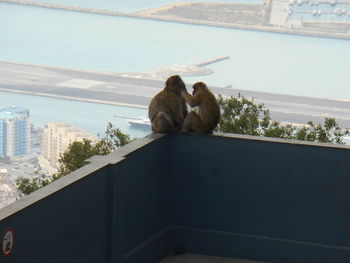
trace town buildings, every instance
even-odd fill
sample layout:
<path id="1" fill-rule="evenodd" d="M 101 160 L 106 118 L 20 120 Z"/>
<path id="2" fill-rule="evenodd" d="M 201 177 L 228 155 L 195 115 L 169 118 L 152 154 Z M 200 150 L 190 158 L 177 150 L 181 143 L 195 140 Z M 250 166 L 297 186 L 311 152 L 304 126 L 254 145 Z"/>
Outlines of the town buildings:
<path id="1" fill-rule="evenodd" d="M 15 185 L 10 179 L 7 169 L 0 168 L 0 209 L 10 204 L 19 199 L 19 195 L 18 193 Z"/>
<path id="2" fill-rule="evenodd" d="M 94 137 L 91 136 L 73 126 L 68 125 L 63 123 L 46 123 L 44 129 L 42 137 L 42 148 L 41 155 L 39 158 L 41 165 L 45 167 L 52 173 L 58 168 L 59 164 L 59 159 L 63 153 L 67 150 L 68 146 L 75 141 L 82 141 L 84 138 L 94 140 Z"/>
<path id="3" fill-rule="evenodd" d="M 9 158 L 23 155 L 29 153 L 30 149 L 30 127 L 29 110 L 22 107 L 13 106 L 0 109 L 0 156 L 3 157 L 9 157 Z"/>

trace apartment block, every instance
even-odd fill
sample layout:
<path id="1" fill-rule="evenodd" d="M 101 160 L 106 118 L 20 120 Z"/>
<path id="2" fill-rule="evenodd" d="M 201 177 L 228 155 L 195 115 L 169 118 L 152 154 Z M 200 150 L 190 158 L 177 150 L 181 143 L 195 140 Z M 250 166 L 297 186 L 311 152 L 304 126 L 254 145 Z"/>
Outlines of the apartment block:
<path id="1" fill-rule="evenodd" d="M 84 138 L 93 140 L 96 138 L 87 134 L 83 131 L 76 128 L 76 127 L 72 126 L 62 123 L 46 123 L 44 129 L 42 139 L 42 149 L 41 158 L 47 160 L 50 165 L 54 168 L 58 168 L 58 161 L 63 153 L 65 152 L 70 144 L 76 141 L 82 141 Z"/>
<path id="2" fill-rule="evenodd" d="M 30 127 L 29 110 L 22 107 L 13 106 L 0 109 L 0 157 L 13 157 L 20 156 L 26 154 L 30 152 Z"/>

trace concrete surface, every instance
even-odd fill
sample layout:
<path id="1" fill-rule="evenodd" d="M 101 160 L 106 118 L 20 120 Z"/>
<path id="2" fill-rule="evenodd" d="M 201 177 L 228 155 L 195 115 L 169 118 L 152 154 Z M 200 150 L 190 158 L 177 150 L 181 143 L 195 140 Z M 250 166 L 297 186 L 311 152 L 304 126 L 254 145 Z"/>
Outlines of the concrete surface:
<path id="1" fill-rule="evenodd" d="M 246 260 L 238 259 L 232 259 L 217 257 L 198 255 L 190 254 L 187 254 L 183 255 L 173 257 L 170 257 L 165 259 L 160 263 L 262 263 L 262 262 Z"/>
<path id="2" fill-rule="evenodd" d="M 286 25 L 288 16 L 288 6 L 289 0 L 273 0 L 269 23 L 272 25 L 276 26 L 283 27 Z"/>

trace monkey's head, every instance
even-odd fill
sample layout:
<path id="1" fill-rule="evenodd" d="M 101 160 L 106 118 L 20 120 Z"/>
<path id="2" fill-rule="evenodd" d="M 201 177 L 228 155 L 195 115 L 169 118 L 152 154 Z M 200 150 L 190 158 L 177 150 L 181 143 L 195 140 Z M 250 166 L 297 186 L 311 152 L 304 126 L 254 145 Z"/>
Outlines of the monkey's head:
<path id="1" fill-rule="evenodd" d="M 198 82 L 193 85 L 193 90 L 192 95 L 194 95 L 201 89 L 207 89 L 207 87 L 205 83 L 201 82 Z"/>
<path id="2" fill-rule="evenodd" d="M 186 90 L 186 88 L 185 84 L 182 79 L 181 79 L 179 75 L 174 75 L 170 77 L 169 77 L 166 82 L 166 86 L 165 88 L 170 91 L 175 92 L 180 94 L 182 92 L 180 91 Z"/>

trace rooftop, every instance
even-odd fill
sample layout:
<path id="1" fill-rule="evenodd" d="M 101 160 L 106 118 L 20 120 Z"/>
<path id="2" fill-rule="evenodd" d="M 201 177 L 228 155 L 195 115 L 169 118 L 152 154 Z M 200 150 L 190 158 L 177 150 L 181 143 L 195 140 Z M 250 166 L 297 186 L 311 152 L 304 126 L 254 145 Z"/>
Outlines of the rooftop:
<path id="1" fill-rule="evenodd" d="M 25 108 L 17 106 L 12 106 L 8 107 L 4 107 L 0 108 L 0 119 L 4 119 L 7 120 L 19 117 L 24 115 L 29 116 L 29 111 Z"/>
<path id="2" fill-rule="evenodd" d="M 179 134 L 162 135 L 153 134 L 133 142 L 106 156 L 93 156 L 87 165 L 26 197 L 0 210 L 0 233 L 7 233 L 3 248 L 7 263 L 41 262 L 60 263 L 92 262 L 135 263 L 184 263 L 188 262 L 215 263 L 275 263 L 350 263 L 350 212 L 349 208 L 350 192 L 350 178 L 348 174 L 350 154 L 348 146 L 311 143 L 249 136 L 222 134 L 207 135 Z M 0 255 L 0 262 L 5 257 Z"/>

